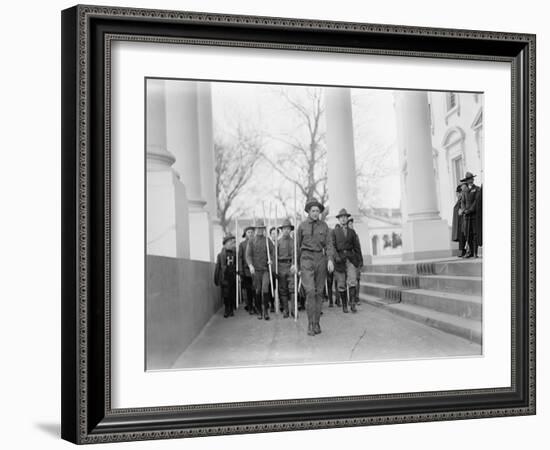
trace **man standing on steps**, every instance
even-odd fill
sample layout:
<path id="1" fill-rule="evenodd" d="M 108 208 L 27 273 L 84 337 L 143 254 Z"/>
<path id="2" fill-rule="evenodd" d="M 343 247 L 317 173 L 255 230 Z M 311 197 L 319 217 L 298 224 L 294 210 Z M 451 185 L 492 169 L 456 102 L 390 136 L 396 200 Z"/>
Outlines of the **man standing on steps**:
<path id="1" fill-rule="evenodd" d="M 239 245 L 239 269 L 243 287 L 246 293 L 246 309 L 250 315 L 256 314 L 255 297 L 253 283 L 253 278 L 246 260 L 246 251 L 249 240 L 250 242 L 254 237 L 254 226 L 249 226 L 245 228 L 242 236 L 244 239 Z"/>
<path id="2" fill-rule="evenodd" d="M 349 301 L 352 313 L 356 313 L 356 299 L 357 269 L 363 265 L 362 256 L 359 238 L 353 229 L 348 227 L 348 220 L 351 215 L 345 209 L 341 209 L 336 217 L 339 221 L 339 226 L 335 227 L 332 233 L 332 239 L 334 250 L 335 272 L 335 277 L 337 281 L 338 289 L 342 302 L 343 313 L 348 313 L 347 302 Z"/>
<path id="3" fill-rule="evenodd" d="M 262 319 L 269 320 L 269 305 L 271 284 L 269 270 L 268 249 L 267 244 L 269 248 L 270 255 L 274 255 L 274 247 L 270 239 L 266 237 L 265 232 L 266 227 L 261 220 L 255 227 L 256 236 L 248 242 L 246 253 L 246 259 L 250 272 L 253 276 L 256 301 L 256 308 L 258 312 L 258 319 Z"/>
<path id="4" fill-rule="evenodd" d="M 472 257 L 477 258 L 478 254 L 478 247 L 482 245 L 482 191 L 480 187 L 474 184 L 474 176 L 471 172 L 467 172 L 464 178 L 459 181 L 467 183 L 469 189 L 464 193 L 465 206 L 464 213 L 466 239 L 469 248 L 466 258 Z"/>
<path id="5" fill-rule="evenodd" d="M 305 206 L 305 211 L 308 215 L 307 219 L 300 224 L 296 232 L 298 269 L 301 275 L 302 284 L 306 293 L 306 309 L 308 320 L 308 335 L 312 336 L 321 333 L 320 320 L 327 270 L 331 273 L 334 269 L 333 249 L 328 226 L 319 216 L 325 207 L 315 199 L 310 199 Z"/>
<path id="6" fill-rule="evenodd" d="M 452 241 L 458 242 L 459 253 L 458 257 L 463 258 L 466 254 L 465 246 L 466 242 L 464 231 L 464 221 L 465 193 L 468 189 L 467 184 L 461 182 L 456 189 L 456 194 L 457 200 L 453 208 L 452 229 Z"/>

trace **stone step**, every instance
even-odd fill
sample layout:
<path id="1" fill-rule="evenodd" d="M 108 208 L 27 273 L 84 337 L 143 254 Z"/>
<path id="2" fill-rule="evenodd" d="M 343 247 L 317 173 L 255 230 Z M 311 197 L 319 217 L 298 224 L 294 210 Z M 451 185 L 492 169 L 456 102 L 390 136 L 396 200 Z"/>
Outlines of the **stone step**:
<path id="1" fill-rule="evenodd" d="M 444 292 L 421 289 L 414 289 L 410 290 L 403 290 L 401 293 L 401 303 L 406 304 L 413 305 L 463 318 L 477 320 L 481 321 L 482 315 L 482 298 L 478 295 L 468 295 L 451 292 Z"/>
<path id="2" fill-rule="evenodd" d="M 378 283 L 397 287 L 410 289 L 417 288 L 446 292 L 454 292 L 469 295 L 480 295 L 482 291 L 482 282 L 481 277 L 474 277 L 447 275 L 421 275 L 389 274 L 373 272 L 362 272 L 362 281 L 369 283 Z"/>
<path id="3" fill-rule="evenodd" d="M 372 273 L 399 274 L 408 275 L 442 275 L 459 276 L 482 277 L 482 258 L 472 259 L 455 258 L 450 260 L 441 260 L 414 262 L 405 262 L 389 264 L 373 264 L 365 265 L 362 270 L 363 272 Z"/>
<path id="4" fill-rule="evenodd" d="M 401 301 L 401 293 L 402 289 L 395 286 L 377 283 L 361 282 L 360 289 L 360 293 L 364 293 L 376 297 L 381 301 L 389 304 L 392 303 L 397 303 Z"/>
<path id="5" fill-rule="evenodd" d="M 362 301 L 371 305 L 379 307 L 405 318 L 419 322 L 446 332 L 466 339 L 479 344 L 482 344 L 482 328 L 481 321 L 464 318 L 415 305 L 404 303 L 397 303 L 389 304 L 376 297 L 364 293 L 360 293 L 360 297 Z"/>
<path id="6" fill-rule="evenodd" d="M 433 275 L 429 276 L 419 276 L 419 287 L 422 289 L 436 291 L 457 293 L 467 295 L 482 295 L 482 281 L 481 277 L 475 276 L 438 275 Z"/>

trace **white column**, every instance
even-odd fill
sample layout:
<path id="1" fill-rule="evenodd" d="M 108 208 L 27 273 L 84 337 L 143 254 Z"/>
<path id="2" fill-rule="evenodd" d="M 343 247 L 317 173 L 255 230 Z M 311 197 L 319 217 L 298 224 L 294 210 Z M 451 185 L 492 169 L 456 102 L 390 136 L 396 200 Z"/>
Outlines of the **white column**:
<path id="1" fill-rule="evenodd" d="M 398 143 L 404 146 L 403 151 L 406 174 L 402 179 L 405 183 L 404 190 L 406 194 L 407 217 L 403 229 L 403 259 L 407 260 L 420 259 L 426 259 L 451 255 L 451 241 L 447 222 L 441 219 L 438 208 L 433 161 L 429 111 L 427 93 L 423 91 L 396 91 L 394 95 L 397 120 Z"/>
<path id="2" fill-rule="evenodd" d="M 189 226 L 190 258 L 196 260 L 211 261 L 210 223 L 207 210 L 205 208 L 206 202 L 202 196 L 201 175 L 197 86 L 197 82 L 181 81 L 166 81 L 167 98 L 166 107 L 167 141 L 168 149 L 175 155 L 176 159 L 174 166 L 186 188 L 189 207 Z"/>
<path id="3" fill-rule="evenodd" d="M 147 84 L 147 140 L 146 144 L 147 170 L 147 254 L 185 258 L 189 258 L 189 243 L 188 210 L 186 191 L 172 167 L 175 161 L 174 156 L 167 150 L 166 139 L 165 94 L 165 82 L 161 80 L 149 80 Z"/>
<path id="4" fill-rule="evenodd" d="M 354 228 L 360 239 L 365 262 L 370 264 L 371 246 L 368 229 L 367 218 L 359 215 L 356 175 L 353 121 L 350 88 L 325 88 L 326 106 L 326 127 L 328 178 L 328 191 L 330 206 L 330 215 L 328 221 L 332 227 L 337 223 L 335 216 L 341 208 L 345 208 L 354 218 Z"/>
<path id="5" fill-rule="evenodd" d="M 209 213 L 210 223 L 211 261 L 215 260 L 215 249 L 221 245 L 223 237 L 223 232 L 218 214 L 216 191 L 216 185 L 213 120 L 212 107 L 212 91 L 210 82 L 200 82 L 197 87 L 198 91 L 198 121 L 199 133 L 200 155 L 201 189 L 206 202 L 206 208 Z"/>

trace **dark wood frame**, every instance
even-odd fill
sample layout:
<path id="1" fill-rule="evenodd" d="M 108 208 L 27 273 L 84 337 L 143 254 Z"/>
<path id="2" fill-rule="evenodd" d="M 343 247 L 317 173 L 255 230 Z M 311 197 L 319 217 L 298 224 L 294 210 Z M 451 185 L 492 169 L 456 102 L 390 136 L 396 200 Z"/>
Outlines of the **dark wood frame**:
<path id="1" fill-rule="evenodd" d="M 535 35 L 366 24 L 89 6 L 76 6 L 62 12 L 62 438 L 77 443 L 88 443 L 351 426 L 535 414 Z M 115 410 L 111 408 L 110 395 L 110 92 L 110 42 L 117 39 L 162 42 L 192 42 L 198 45 L 218 45 L 444 58 L 507 61 L 512 66 L 512 286 L 512 385 L 505 388 L 308 399 Z"/>

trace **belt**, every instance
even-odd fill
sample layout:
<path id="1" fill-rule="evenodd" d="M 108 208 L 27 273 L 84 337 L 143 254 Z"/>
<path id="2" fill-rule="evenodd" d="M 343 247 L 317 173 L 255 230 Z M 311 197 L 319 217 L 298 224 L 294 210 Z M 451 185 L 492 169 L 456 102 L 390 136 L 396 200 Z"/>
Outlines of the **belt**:
<path id="1" fill-rule="evenodd" d="M 322 250 L 317 250 L 305 249 L 300 250 L 303 252 L 321 253 L 324 251 Z"/>

